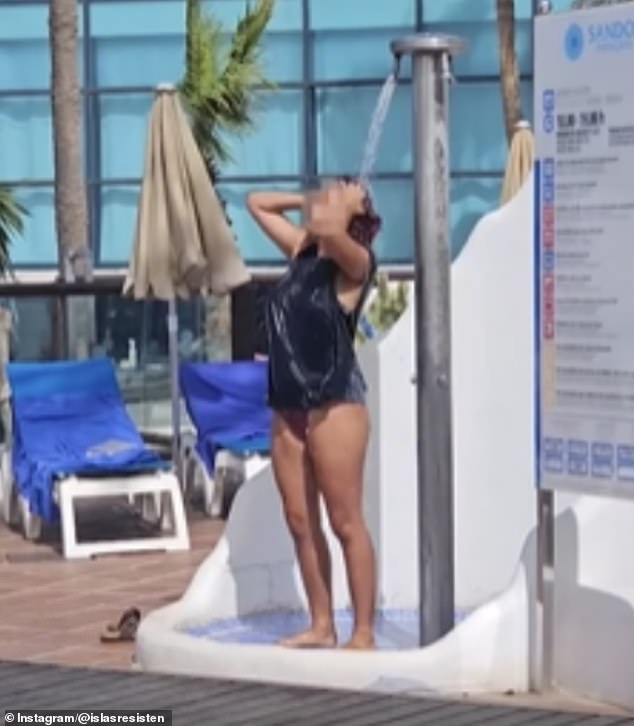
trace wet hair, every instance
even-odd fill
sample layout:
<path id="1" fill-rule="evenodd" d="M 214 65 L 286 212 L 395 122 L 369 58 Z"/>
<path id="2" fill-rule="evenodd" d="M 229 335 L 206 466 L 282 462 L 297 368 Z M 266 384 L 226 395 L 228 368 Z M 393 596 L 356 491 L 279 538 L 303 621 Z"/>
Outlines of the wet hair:
<path id="1" fill-rule="evenodd" d="M 382 219 L 375 211 L 370 194 L 366 191 L 363 200 L 363 213 L 355 215 L 351 220 L 348 229 L 348 233 L 350 237 L 360 244 L 366 247 L 370 247 L 381 228 L 382 224 Z M 340 177 L 340 181 L 348 184 L 353 183 L 359 183 L 358 179 L 348 176 Z"/>

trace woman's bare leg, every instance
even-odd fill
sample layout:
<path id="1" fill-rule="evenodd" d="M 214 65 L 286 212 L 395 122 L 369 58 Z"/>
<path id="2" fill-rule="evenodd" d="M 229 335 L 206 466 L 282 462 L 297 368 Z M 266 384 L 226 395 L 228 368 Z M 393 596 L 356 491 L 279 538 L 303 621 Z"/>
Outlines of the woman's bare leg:
<path id="1" fill-rule="evenodd" d="M 364 406 L 352 403 L 341 403 L 311 414 L 308 438 L 309 453 L 318 489 L 324 497 L 331 525 L 342 546 L 354 613 L 354 628 L 347 648 L 374 648 L 375 580 L 375 559 L 373 547 L 362 513 L 362 492 L 364 464 L 369 434 L 369 424 L 367 412 Z"/>
<path id="2" fill-rule="evenodd" d="M 275 414 L 272 432 L 272 463 L 274 473 L 281 496 L 286 520 L 294 542 L 297 557 L 309 605 L 311 624 L 308 630 L 280 641 L 281 645 L 289 647 L 333 646 L 336 642 L 332 611 L 330 555 L 320 521 L 318 493 L 314 483 L 304 441 L 282 416 Z"/>

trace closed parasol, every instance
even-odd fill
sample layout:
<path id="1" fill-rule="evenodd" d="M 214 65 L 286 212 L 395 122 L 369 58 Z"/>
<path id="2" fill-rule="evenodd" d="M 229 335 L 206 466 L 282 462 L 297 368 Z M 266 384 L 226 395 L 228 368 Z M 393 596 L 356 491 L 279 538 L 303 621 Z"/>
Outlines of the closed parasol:
<path id="1" fill-rule="evenodd" d="M 131 257 L 122 293 L 137 299 L 151 299 L 167 301 L 169 305 L 168 321 L 172 422 L 174 430 L 172 452 L 177 466 L 180 447 L 180 399 L 178 383 L 178 363 L 176 297 L 187 298 L 209 294 L 222 295 L 248 282 L 250 276 L 237 248 L 234 238 L 175 89 L 172 85 L 161 85 L 157 89 L 149 120 L 144 169 Z"/>
<path id="2" fill-rule="evenodd" d="M 501 205 L 505 204 L 518 193 L 532 170 L 534 162 L 534 139 L 530 124 L 526 121 L 520 121 L 517 125 L 510 146 L 500 200 Z"/>

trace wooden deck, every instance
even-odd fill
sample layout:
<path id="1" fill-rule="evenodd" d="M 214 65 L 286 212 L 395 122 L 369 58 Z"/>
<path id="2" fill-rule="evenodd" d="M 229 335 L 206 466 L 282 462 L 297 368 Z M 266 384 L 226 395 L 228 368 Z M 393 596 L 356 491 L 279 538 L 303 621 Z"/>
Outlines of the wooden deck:
<path id="1" fill-rule="evenodd" d="M 203 724 L 222 726 L 242 725 L 273 726 L 304 724 L 308 726 L 428 726 L 465 726 L 473 724 L 484 726 L 610 726 L 634 725 L 634 718 L 618 716 L 475 704 L 466 700 L 453 702 L 429 698 L 329 691 L 180 677 L 0 661 L 0 712 L 10 709 L 172 709 L 174 726 L 199 726 Z"/>

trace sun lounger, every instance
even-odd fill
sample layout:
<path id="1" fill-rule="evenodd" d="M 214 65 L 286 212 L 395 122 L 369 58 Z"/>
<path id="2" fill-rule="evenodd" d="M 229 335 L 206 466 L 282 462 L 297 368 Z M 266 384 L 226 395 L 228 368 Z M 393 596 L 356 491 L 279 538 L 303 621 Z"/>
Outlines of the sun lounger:
<path id="1" fill-rule="evenodd" d="M 189 452 L 189 461 L 194 463 L 194 475 L 203 490 L 205 511 L 211 516 L 217 516 L 223 512 L 223 497 L 227 492 L 222 484 L 235 488 L 246 478 L 265 465 L 270 446 L 271 410 L 266 406 L 267 361 L 226 362 L 183 363 L 180 368 L 180 388 L 187 410 L 196 432 L 196 440 Z"/>
<path id="2" fill-rule="evenodd" d="M 167 463 L 147 447 L 127 411 L 117 382 L 113 365 L 109 359 L 100 358 L 76 362 L 11 363 L 6 366 L 11 398 L 13 433 L 8 461 L 2 465 L 5 519 L 13 519 L 17 502 L 26 536 L 37 530 L 37 523 L 60 523 L 65 558 L 86 557 L 94 554 L 155 549 L 176 550 L 188 549 L 189 541 L 181 490 L 177 480 Z M 101 498 L 126 495 L 130 500 L 142 496 L 170 502 L 173 535 L 101 542 L 78 542 L 75 521 L 75 503 L 78 498 Z"/>

